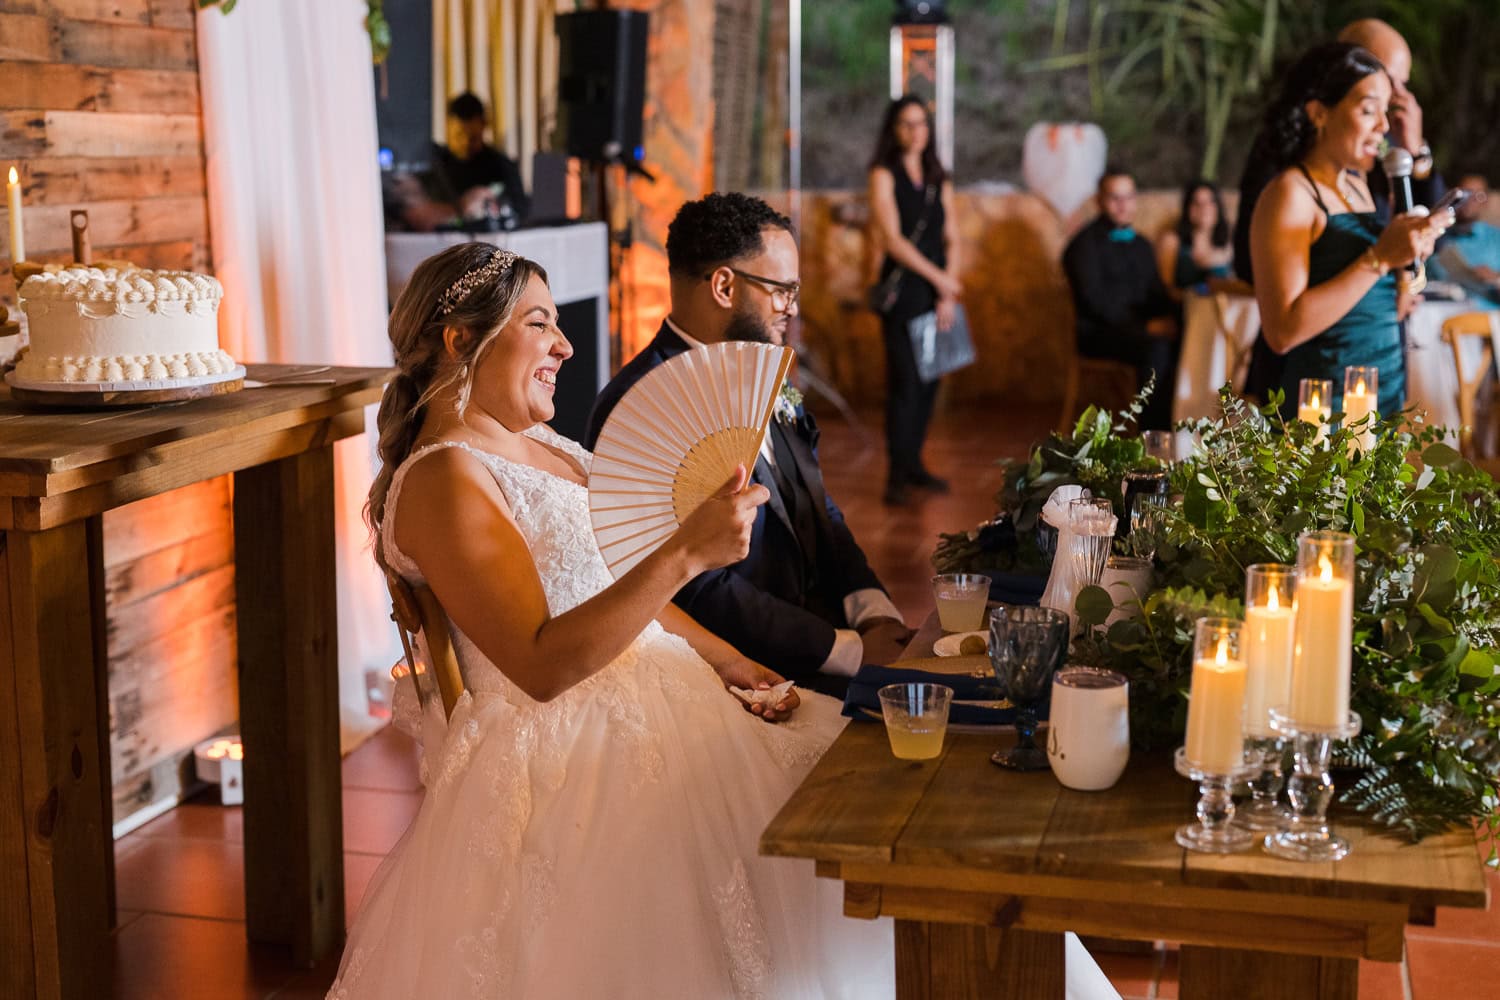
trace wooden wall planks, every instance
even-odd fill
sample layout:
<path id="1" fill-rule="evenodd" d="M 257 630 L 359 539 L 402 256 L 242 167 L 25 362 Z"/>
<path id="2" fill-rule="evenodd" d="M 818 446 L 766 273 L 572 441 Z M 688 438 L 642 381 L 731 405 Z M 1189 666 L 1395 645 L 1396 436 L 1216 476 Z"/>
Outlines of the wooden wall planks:
<path id="1" fill-rule="evenodd" d="M 0 175 L 14 163 L 22 176 L 28 258 L 49 264 L 71 259 L 68 212 L 77 208 L 88 210 L 94 255 L 127 259 L 142 266 L 211 270 L 193 0 L 0 0 Z M 230 484 L 226 477 L 111 511 L 103 519 L 109 640 L 111 743 L 116 819 L 181 791 L 185 756 L 194 743 L 234 725 L 238 713 Z M 0 302 L 14 304 L 5 207 L 0 205 Z"/>

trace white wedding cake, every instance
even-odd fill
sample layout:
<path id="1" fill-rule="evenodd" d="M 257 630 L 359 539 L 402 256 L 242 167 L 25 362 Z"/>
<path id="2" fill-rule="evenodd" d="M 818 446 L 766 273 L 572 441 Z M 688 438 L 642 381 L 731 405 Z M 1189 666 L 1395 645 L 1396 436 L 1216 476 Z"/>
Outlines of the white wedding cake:
<path id="1" fill-rule="evenodd" d="M 13 385 L 30 388 L 95 388 L 120 389 L 171 388 L 210 384 L 243 376 L 243 369 L 218 345 L 217 314 L 223 290 L 216 278 L 194 272 L 77 266 L 36 274 L 26 279 L 18 292 L 28 319 L 30 345 L 10 378 Z"/>

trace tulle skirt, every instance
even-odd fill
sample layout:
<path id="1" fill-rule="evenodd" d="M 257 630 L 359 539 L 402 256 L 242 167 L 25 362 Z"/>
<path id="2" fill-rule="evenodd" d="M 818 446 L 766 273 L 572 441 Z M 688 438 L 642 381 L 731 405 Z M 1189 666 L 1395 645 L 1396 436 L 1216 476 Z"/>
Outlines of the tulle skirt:
<path id="1" fill-rule="evenodd" d="M 893 925 L 842 917 L 841 882 L 815 879 L 811 861 L 759 857 L 759 834 L 843 726 L 837 701 L 806 691 L 792 721 L 770 725 L 745 712 L 687 644 L 654 626 L 609 668 L 550 703 L 538 704 L 505 688 L 464 694 L 445 728 L 428 737 L 426 800 L 409 830 L 370 883 L 330 998 L 612 998 L 875 1000 L 894 996 Z"/>

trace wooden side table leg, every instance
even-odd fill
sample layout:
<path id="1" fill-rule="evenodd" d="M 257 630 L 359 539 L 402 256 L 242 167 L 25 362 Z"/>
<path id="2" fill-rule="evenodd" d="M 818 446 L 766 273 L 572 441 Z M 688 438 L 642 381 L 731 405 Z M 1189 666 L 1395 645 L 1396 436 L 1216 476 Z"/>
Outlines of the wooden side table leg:
<path id="1" fill-rule="evenodd" d="M 344 915 L 332 448 L 328 446 L 235 473 L 234 504 L 241 735 L 245 746 L 244 833 L 247 934 L 253 941 L 290 945 L 293 961 L 308 967 L 341 945 Z"/>
<path id="2" fill-rule="evenodd" d="M 108 714 L 97 700 L 103 664 L 95 663 L 102 605 L 95 604 L 98 549 L 88 542 L 99 531 L 96 517 L 37 533 L 11 532 L 0 535 L 0 651 L 0 976 L 7 997 L 90 998 L 110 995 L 111 824 L 108 809 L 108 744 L 101 720 Z"/>
<path id="3" fill-rule="evenodd" d="M 1065 950 L 1063 934 L 954 924 L 896 920 L 896 975 L 898 1000 L 1056 1000 L 1065 996 Z"/>
<path id="4" fill-rule="evenodd" d="M 1180 951 L 1179 996 L 1186 1000 L 1206 1000 L 1227 997 L 1275 997 L 1279 1000 L 1356 1000 L 1358 993 L 1358 960 L 1350 958 L 1320 957 L 1184 945 Z"/>

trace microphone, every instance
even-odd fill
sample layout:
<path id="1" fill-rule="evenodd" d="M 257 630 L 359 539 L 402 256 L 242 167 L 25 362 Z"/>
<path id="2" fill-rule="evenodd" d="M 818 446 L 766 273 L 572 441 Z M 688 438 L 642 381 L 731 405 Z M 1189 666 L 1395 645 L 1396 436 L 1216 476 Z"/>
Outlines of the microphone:
<path id="1" fill-rule="evenodd" d="M 1410 212 L 1414 208 L 1411 181 L 1414 160 L 1409 152 L 1397 146 L 1393 146 L 1382 156 L 1381 165 L 1388 179 L 1392 198 L 1392 216 Z M 1420 263 L 1414 262 L 1407 265 L 1405 269 L 1408 274 L 1414 277 L 1420 273 Z"/>

